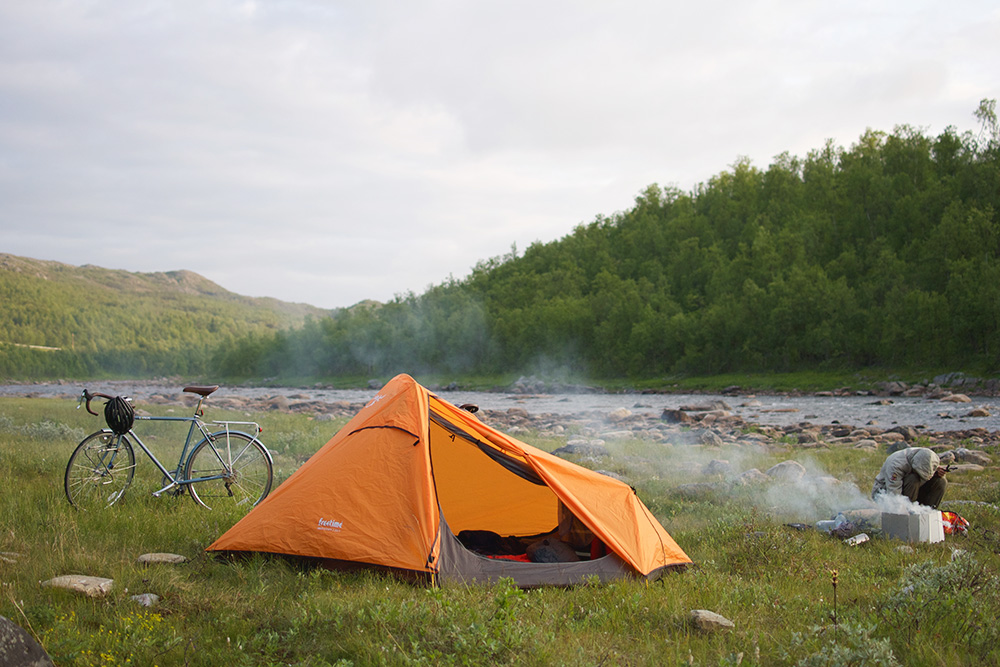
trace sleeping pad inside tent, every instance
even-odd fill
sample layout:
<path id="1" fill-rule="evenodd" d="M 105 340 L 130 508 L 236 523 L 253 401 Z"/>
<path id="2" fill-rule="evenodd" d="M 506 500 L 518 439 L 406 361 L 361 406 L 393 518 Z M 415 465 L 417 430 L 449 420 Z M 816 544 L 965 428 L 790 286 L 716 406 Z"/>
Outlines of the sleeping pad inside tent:
<path id="1" fill-rule="evenodd" d="M 365 564 L 424 574 L 440 582 L 492 582 L 507 576 L 521 586 L 570 585 L 596 575 L 602 581 L 625 577 L 656 578 L 666 569 L 692 563 L 627 484 L 556 457 L 491 428 L 469 412 L 440 399 L 407 375 L 399 375 L 382 388 L 334 437 L 253 510 L 207 548 L 211 551 L 264 552 L 322 559 L 332 564 Z"/>

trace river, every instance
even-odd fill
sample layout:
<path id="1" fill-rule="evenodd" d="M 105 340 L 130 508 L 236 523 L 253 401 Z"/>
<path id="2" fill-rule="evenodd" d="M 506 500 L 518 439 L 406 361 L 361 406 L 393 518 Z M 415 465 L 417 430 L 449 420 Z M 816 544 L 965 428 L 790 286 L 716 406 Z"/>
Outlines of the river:
<path id="1" fill-rule="evenodd" d="M 455 404 L 473 403 L 484 409 L 504 411 L 512 407 L 521 407 L 534 415 L 545 413 L 568 415 L 595 411 L 606 413 L 621 408 L 658 415 L 664 410 L 703 405 L 715 401 L 724 401 L 734 413 L 750 422 L 768 425 L 784 426 L 805 421 L 821 425 L 838 423 L 862 426 L 872 424 L 886 429 L 896 425 L 921 426 L 932 431 L 956 431 L 978 428 L 1000 431 L 1000 397 L 972 397 L 972 403 L 952 403 L 916 397 L 893 397 L 886 399 L 870 396 L 853 396 L 843 397 L 748 394 L 739 395 L 604 393 L 585 393 L 529 395 L 500 392 L 436 391 L 441 398 Z M 60 397 L 75 401 L 85 385 L 92 391 L 133 396 L 137 402 L 153 394 L 172 394 L 180 392 L 181 386 L 148 382 L 110 381 L 101 383 L 49 383 L 0 385 L 0 396 Z M 375 394 L 377 390 L 223 386 L 216 396 L 235 395 L 258 398 L 278 395 L 301 397 L 327 402 L 365 403 Z M 990 417 L 965 417 L 973 407 L 984 407 L 991 413 Z"/>

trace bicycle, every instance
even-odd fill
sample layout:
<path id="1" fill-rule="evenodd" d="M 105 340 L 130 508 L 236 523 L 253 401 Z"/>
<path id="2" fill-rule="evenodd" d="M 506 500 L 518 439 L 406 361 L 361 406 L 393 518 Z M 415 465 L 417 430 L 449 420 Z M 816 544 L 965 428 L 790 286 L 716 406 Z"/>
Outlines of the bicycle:
<path id="1" fill-rule="evenodd" d="M 136 465 L 133 443 L 137 444 L 162 473 L 164 486 L 151 494 L 158 498 L 165 493 L 180 495 L 187 491 L 196 503 L 209 509 L 232 505 L 249 510 L 269 494 L 273 479 L 273 463 L 270 453 L 258 437 L 262 429 L 256 422 L 204 421 L 203 403 L 219 386 L 185 386 L 183 391 L 199 396 L 193 417 L 180 417 L 133 415 L 136 421 L 188 422 L 190 426 L 175 469 L 169 471 L 135 432 L 131 423 L 125 425 L 127 432 L 120 434 L 109 428 L 95 432 L 82 440 L 69 459 L 65 474 L 64 486 L 67 499 L 78 510 L 89 510 L 109 507 L 119 502 L 132 482 Z M 115 397 L 101 393 L 92 393 L 84 389 L 76 409 L 85 403 L 89 413 L 99 416 L 91 407 L 91 401 L 97 397 L 112 401 Z M 231 429 L 233 427 L 252 427 L 253 434 Z"/>

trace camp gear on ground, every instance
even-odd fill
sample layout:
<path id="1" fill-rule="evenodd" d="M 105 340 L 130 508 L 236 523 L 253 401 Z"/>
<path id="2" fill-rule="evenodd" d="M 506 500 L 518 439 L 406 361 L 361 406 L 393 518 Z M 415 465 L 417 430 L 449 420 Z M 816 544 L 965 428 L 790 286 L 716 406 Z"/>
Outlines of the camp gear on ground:
<path id="1" fill-rule="evenodd" d="M 956 534 L 967 535 L 969 526 L 969 522 L 955 512 L 945 511 L 941 511 L 944 533 L 951 535 Z"/>

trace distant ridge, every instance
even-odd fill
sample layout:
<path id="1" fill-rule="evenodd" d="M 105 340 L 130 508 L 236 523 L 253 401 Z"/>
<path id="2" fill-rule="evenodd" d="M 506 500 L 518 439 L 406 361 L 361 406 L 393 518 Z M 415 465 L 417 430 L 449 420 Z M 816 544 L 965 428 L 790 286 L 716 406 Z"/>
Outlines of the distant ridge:
<path id="1" fill-rule="evenodd" d="M 116 269 L 109 269 L 91 264 L 76 266 L 50 260 L 42 260 L 0 253 L 0 273 L 9 272 L 18 273 L 47 281 L 59 282 L 66 280 L 108 288 L 125 293 L 143 294 L 173 292 L 222 298 L 231 301 L 271 308 L 287 313 L 294 318 L 310 315 L 322 316 L 329 315 L 331 311 L 306 304 L 281 301 L 270 297 L 248 297 L 231 292 L 197 273 L 187 270 L 142 273 Z"/>
<path id="2" fill-rule="evenodd" d="M 79 367 L 81 372 L 147 373 L 197 370 L 221 343 L 249 334 L 292 329 L 300 326 L 309 318 L 324 319 L 334 312 L 305 304 L 284 302 L 273 298 L 249 297 L 236 294 L 190 270 L 144 273 L 107 269 L 89 264 L 78 266 L 0 253 L 0 375 L 15 376 L 61 375 L 60 366 Z"/>

